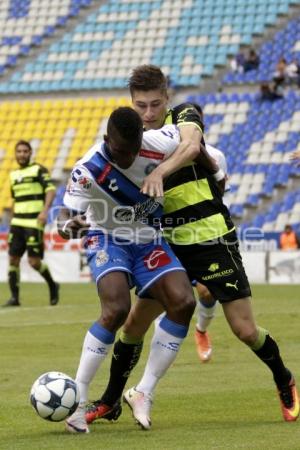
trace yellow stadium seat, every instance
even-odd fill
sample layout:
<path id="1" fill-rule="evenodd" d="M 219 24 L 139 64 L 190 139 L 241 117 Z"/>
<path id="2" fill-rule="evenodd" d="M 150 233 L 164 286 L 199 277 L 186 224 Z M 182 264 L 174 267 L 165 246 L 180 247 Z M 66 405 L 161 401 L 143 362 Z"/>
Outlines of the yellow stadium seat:
<path id="1" fill-rule="evenodd" d="M 44 103 L 40 100 L 34 100 L 31 104 L 31 110 L 40 110 L 42 108 L 43 104 Z"/>
<path id="2" fill-rule="evenodd" d="M 131 106 L 131 101 L 129 97 L 119 97 L 117 101 L 119 107 L 120 106 Z"/>
<path id="3" fill-rule="evenodd" d="M 111 107 L 113 109 L 117 107 L 118 106 L 118 102 L 116 98 L 114 97 L 109 97 L 111 98 L 106 99 L 106 105 L 107 107 Z"/>
<path id="4" fill-rule="evenodd" d="M 71 99 L 67 99 L 63 101 L 63 107 L 66 108 L 73 109 L 75 106 L 76 100 Z"/>
<path id="5" fill-rule="evenodd" d="M 52 108 L 48 108 L 51 109 L 63 109 L 65 106 L 65 100 L 59 99 L 57 99 L 51 102 L 51 104 Z M 48 102 L 47 105 L 48 107 Z"/>

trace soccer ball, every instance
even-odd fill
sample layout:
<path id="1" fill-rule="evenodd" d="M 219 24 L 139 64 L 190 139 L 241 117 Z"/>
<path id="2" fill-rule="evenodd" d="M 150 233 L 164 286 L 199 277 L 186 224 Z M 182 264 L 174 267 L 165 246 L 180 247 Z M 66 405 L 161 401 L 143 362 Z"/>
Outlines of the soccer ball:
<path id="1" fill-rule="evenodd" d="M 47 420 L 56 422 L 61 421 L 75 412 L 79 403 L 79 390 L 75 381 L 67 375 L 62 372 L 52 372 L 44 373 L 35 381 L 31 389 L 30 396 L 30 402 L 40 417 Z"/>

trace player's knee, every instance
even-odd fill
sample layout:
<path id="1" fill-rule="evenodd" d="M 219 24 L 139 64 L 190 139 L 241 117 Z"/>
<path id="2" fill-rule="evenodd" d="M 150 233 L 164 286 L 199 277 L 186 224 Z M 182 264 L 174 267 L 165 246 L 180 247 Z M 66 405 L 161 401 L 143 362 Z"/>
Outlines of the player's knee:
<path id="1" fill-rule="evenodd" d="M 182 318 L 184 317 L 190 319 L 192 316 L 194 312 L 196 305 L 196 301 L 193 295 L 192 290 L 191 292 L 183 290 L 181 290 L 174 293 L 173 293 L 171 309 L 174 316 L 175 314 L 178 318 Z"/>
<path id="2" fill-rule="evenodd" d="M 28 258 L 28 262 L 31 268 L 33 268 L 35 270 L 39 270 L 39 269 L 41 265 L 40 261 L 38 261 L 35 259 Z"/>
<path id="3" fill-rule="evenodd" d="M 196 287 L 198 292 L 198 294 L 201 299 L 201 300 L 205 301 L 205 304 L 213 306 L 213 305 L 215 302 L 215 301 L 212 296 L 212 295 L 208 289 L 207 288 L 207 287 L 198 283 Z"/>
<path id="4" fill-rule="evenodd" d="M 9 259 L 9 265 L 14 267 L 18 268 L 20 264 L 20 257 L 16 256 L 10 256 Z"/>
<path id="5" fill-rule="evenodd" d="M 242 325 L 238 326 L 234 329 L 233 330 L 236 336 L 243 342 L 247 345 L 252 345 L 256 342 L 257 336 L 257 330 L 255 326 L 240 324 Z"/>
<path id="6" fill-rule="evenodd" d="M 149 322 L 143 318 L 143 320 L 138 320 L 138 317 L 132 316 L 134 315 L 129 314 L 123 326 L 123 331 L 125 334 L 135 338 L 142 338 L 149 328 L 151 321 Z"/>
<path id="7" fill-rule="evenodd" d="M 115 330 L 119 328 L 123 325 L 126 320 L 130 310 L 130 304 L 120 304 L 116 302 L 109 303 L 105 306 L 106 307 L 102 306 L 101 321 L 103 325 L 109 329 L 113 329 Z"/>

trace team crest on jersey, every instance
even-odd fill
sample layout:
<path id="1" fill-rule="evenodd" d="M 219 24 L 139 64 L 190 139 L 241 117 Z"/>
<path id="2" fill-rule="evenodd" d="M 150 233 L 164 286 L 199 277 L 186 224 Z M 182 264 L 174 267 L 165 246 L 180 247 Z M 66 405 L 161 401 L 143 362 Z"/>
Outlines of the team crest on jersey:
<path id="1" fill-rule="evenodd" d="M 99 250 L 96 254 L 96 258 L 95 263 L 97 267 L 99 267 L 107 263 L 109 259 L 109 256 L 105 250 Z"/>
<path id="2" fill-rule="evenodd" d="M 87 238 L 86 243 L 86 245 L 90 250 L 94 250 L 98 247 L 99 243 L 99 236 L 94 235 L 96 236 L 91 236 Z"/>
<path id="3" fill-rule="evenodd" d="M 80 176 L 77 180 L 77 183 L 81 185 L 83 188 L 87 190 L 91 188 L 92 183 L 91 182 L 88 178 L 84 176 Z"/>

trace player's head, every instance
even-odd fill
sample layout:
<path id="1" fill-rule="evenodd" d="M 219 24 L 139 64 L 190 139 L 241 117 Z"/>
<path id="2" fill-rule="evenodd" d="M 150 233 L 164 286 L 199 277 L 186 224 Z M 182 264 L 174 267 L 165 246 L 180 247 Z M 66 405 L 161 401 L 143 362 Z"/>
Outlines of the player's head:
<path id="1" fill-rule="evenodd" d="M 285 229 L 284 229 L 286 233 L 290 234 L 293 230 L 291 225 L 290 224 L 286 224 L 285 227 Z"/>
<path id="2" fill-rule="evenodd" d="M 145 129 L 159 129 L 164 123 L 165 117 L 167 112 L 168 104 L 167 79 L 159 67 L 154 65 L 142 65 L 137 67 L 133 70 L 128 82 L 128 86 L 131 94 L 133 106 L 140 116 L 142 118 Z"/>
<path id="3" fill-rule="evenodd" d="M 113 160 L 120 168 L 125 169 L 129 168 L 133 163 L 141 147 L 143 132 L 143 125 L 140 116 L 131 107 L 120 107 L 111 113 L 107 126 L 107 135 L 104 136 L 104 139 L 109 148 L 110 153 Z"/>
<path id="4" fill-rule="evenodd" d="M 30 162 L 30 161 L 32 154 L 32 148 L 29 142 L 24 140 L 19 140 L 16 145 L 15 148 L 15 156 L 18 163 L 21 167 L 26 167 Z"/>

